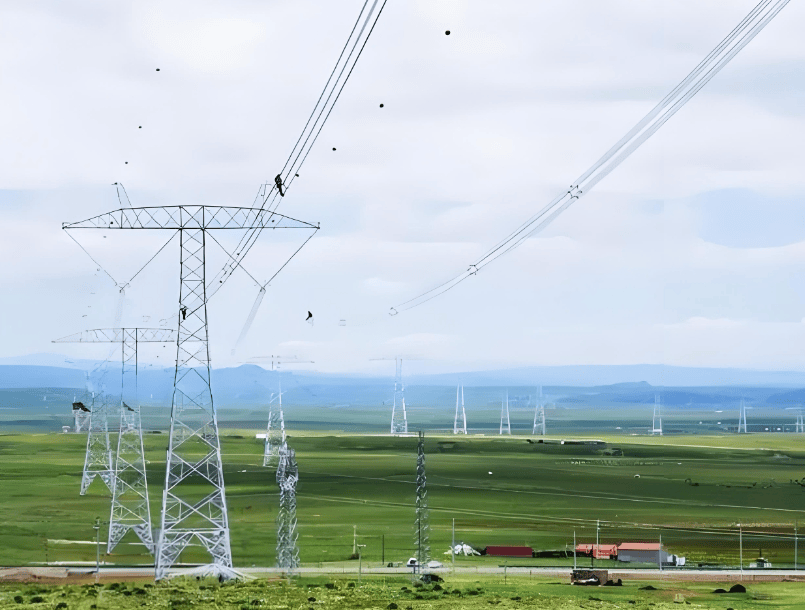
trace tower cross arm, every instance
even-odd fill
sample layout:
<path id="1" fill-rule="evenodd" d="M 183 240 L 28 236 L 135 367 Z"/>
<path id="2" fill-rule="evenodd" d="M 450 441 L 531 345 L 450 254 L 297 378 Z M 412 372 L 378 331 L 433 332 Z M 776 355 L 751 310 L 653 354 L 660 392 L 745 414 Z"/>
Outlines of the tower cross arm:
<path id="1" fill-rule="evenodd" d="M 53 343 L 121 343 L 125 339 L 134 339 L 138 342 L 172 343 L 176 341 L 176 333 L 175 329 L 159 328 L 107 328 L 86 330 L 54 340 Z"/>
<path id="2" fill-rule="evenodd" d="M 267 209 L 224 206 L 183 205 L 181 206 L 165 206 L 130 208 L 122 208 L 81 221 L 70 223 L 63 223 L 62 228 L 66 230 L 75 229 L 167 229 L 172 230 L 189 229 L 308 229 L 317 230 L 320 226 L 276 213 Z"/>

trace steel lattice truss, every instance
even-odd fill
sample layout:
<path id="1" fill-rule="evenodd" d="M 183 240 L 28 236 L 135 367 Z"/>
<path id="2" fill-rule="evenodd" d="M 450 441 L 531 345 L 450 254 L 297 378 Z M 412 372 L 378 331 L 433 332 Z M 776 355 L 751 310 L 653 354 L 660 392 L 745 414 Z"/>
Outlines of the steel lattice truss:
<path id="1" fill-rule="evenodd" d="M 91 419 L 91 411 L 84 411 L 79 408 L 73 408 L 75 433 L 88 432 Z"/>
<path id="2" fill-rule="evenodd" d="M 295 457 L 295 451 L 289 448 L 286 442 L 279 447 L 278 453 L 279 457 L 276 478 L 280 491 L 280 502 L 277 517 L 277 566 L 289 573 L 298 568 L 300 562 L 297 541 L 298 535 L 296 531 L 297 520 L 296 513 L 296 489 L 299 477 L 298 466 Z"/>
<path id="3" fill-rule="evenodd" d="M 502 401 L 501 406 L 501 414 L 499 434 L 502 435 L 505 433 L 511 435 L 510 415 L 509 410 L 509 406 L 508 393 L 507 391 L 505 401 L 506 402 Z"/>
<path id="4" fill-rule="evenodd" d="M 153 555 L 154 549 L 144 456 L 140 411 L 139 406 L 130 407 L 124 402 L 120 414 L 120 426 L 114 472 L 114 484 L 107 552 L 112 551 L 128 531 L 133 531 Z"/>
<path id="5" fill-rule="evenodd" d="M 424 440 L 424 432 L 420 430 L 418 434 L 417 457 L 416 485 L 415 524 L 414 541 L 417 564 L 421 567 L 426 566 L 430 559 L 429 532 L 429 514 L 427 502 L 427 497 Z"/>
<path id="6" fill-rule="evenodd" d="M 137 401 L 138 344 L 144 342 L 173 342 L 176 335 L 172 329 L 150 328 L 111 328 L 86 330 L 54 341 L 61 343 L 119 343 L 121 347 L 121 394 L 118 402 L 119 422 L 117 450 L 114 457 L 111 481 L 112 497 L 107 545 L 107 552 L 111 552 L 129 530 L 133 531 L 153 555 L 154 550 L 143 446 L 140 410 Z"/>
<path id="7" fill-rule="evenodd" d="M 542 400 L 542 388 L 540 385 L 539 392 L 535 408 L 534 424 L 533 422 L 532 434 L 539 434 L 543 436 L 547 435 L 545 406 Z"/>
<path id="8" fill-rule="evenodd" d="M 408 429 L 407 415 L 405 406 L 404 387 L 402 379 L 402 358 L 395 358 L 396 368 L 391 424 L 391 434 L 408 434 Z"/>
<path id="9" fill-rule="evenodd" d="M 108 411 L 110 398 L 104 391 L 94 396 L 90 408 L 88 433 L 85 458 L 80 491 L 80 495 L 85 495 L 88 488 L 96 476 L 100 477 L 112 493 L 113 491 L 112 456 L 109 439 L 108 426 Z"/>
<path id="10" fill-rule="evenodd" d="M 282 392 L 281 386 L 275 402 L 274 397 L 270 400 L 264 452 L 263 466 L 268 467 L 273 467 L 277 466 L 279 459 L 279 451 L 286 441 L 286 436 L 284 424 L 284 415 L 282 407 Z"/>
<path id="11" fill-rule="evenodd" d="M 232 568 L 229 527 L 217 421 L 210 383 L 206 282 L 206 234 L 207 230 L 318 228 L 314 225 L 261 209 L 194 205 L 132 208 L 124 208 L 83 221 L 63 225 L 64 229 L 164 229 L 180 231 L 180 293 L 178 317 L 177 352 L 165 486 L 163 492 L 160 532 L 155 559 L 155 579 L 162 580 L 187 546 L 200 546 L 208 552 L 215 566 Z"/>

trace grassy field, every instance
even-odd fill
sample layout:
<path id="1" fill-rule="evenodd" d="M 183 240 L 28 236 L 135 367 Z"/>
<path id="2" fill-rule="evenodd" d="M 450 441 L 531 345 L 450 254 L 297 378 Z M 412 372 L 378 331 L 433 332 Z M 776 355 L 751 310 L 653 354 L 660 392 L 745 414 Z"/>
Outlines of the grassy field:
<path id="1" fill-rule="evenodd" d="M 527 545 L 543 551 L 572 548 L 574 531 L 578 542 L 595 542 L 597 521 L 601 543 L 661 540 L 670 552 L 687 556 L 689 564 L 716 563 L 738 566 L 738 523 L 742 524 L 745 565 L 761 554 L 778 566 L 793 565 L 793 527 L 803 514 L 805 454 L 796 435 L 756 435 L 736 436 L 608 437 L 606 448 L 552 442 L 540 443 L 528 437 L 429 436 L 426 441 L 432 556 L 446 561 L 454 518 L 456 539 L 480 548 L 490 545 Z M 346 563 L 352 551 L 354 525 L 365 563 L 404 562 L 413 552 L 413 511 L 416 438 L 307 432 L 289 437 L 299 462 L 298 527 L 302 562 L 310 565 Z M 0 435 L 0 545 L 3 565 L 95 562 L 93 519 L 108 519 L 109 498 L 102 481 L 96 480 L 85 498 L 78 495 L 85 441 L 84 435 L 39 434 Z M 273 473 L 262 467 L 262 446 L 252 431 L 228 432 L 222 442 L 235 566 L 274 565 L 275 521 L 278 496 Z M 158 525 L 167 435 L 150 434 L 145 437 L 153 517 Z M 151 558 L 128 537 L 111 555 L 101 556 L 105 563 L 121 565 L 148 564 Z M 508 565 L 571 565 L 572 559 L 508 559 Z M 457 565 L 503 565 L 507 560 L 488 557 L 457 558 Z M 187 551 L 180 560 L 190 562 L 204 559 Z M 605 455 L 618 447 L 623 456 Z"/>
<path id="2" fill-rule="evenodd" d="M 350 580 L 301 579 L 293 582 L 259 580 L 242 583 L 225 583 L 175 580 L 158 584 L 114 583 L 109 585 L 61 586 L 9 585 L 0 586 L 0 608 L 18 608 L 23 607 L 74 610 L 164 608 L 213 608 L 225 610 L 242 610 L 258 608 L 281 610 L 319 608 L 335 610 L 361 608 L 384 610 L 464 609 L 507 608 L 569 609 L 574 608 L 636 608 L 660 610 L 686 604 L 696 607 L 728 609 L 759 608 L 805 608 L 805 597 L 800 583 L 760 583 L 750 585 L 744 594 L 713 594 L 716 587 L 728 588 L 730 583 L 650 583 L 654 590 L 645 590 L 647 582 L 626 583 L 621 587 L 576 587 L 545 579 L 508 578 L 505 584 L 501 578 L 474 579 L 451 577 L 444 582 L 425 586 L 403 579 L 365 579 L 360 583 Z"/>

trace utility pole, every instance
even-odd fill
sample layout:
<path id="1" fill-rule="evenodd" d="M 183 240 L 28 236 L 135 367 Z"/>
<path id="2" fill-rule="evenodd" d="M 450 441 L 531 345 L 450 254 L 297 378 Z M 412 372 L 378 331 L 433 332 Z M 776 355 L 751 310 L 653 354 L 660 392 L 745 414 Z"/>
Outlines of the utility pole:
<path id="1" fill-rule="evenodd" d="M 741 581 L 743 578 L 743 571 L 742 548 L 742 524 L 739 523 L 739 559 L 740 565 Z"/>
<path id="2" fill-rule="evenodd" d="M 100 537 L 99 535 L 101 523 L 100 521 L 100 517 L 96 517 L 94 526 L 96 541 L 96 567 L 95 576 L 96 584 L 99 580 L 100 562 Z"/>
<path id="3" fill-rule="evenodd" d="M 452 571 L 455 572 L 455 517 L 452 520 L 452 536 L 451 553 L 451 557 Z"/>
<path id="4" fill-rule="evenodd" d="M 798 528 L 798 521 L 799 520 L 795 521 L 794 532 L 794 570 L 798 570 L 798 536 L 797 532 Z"/>
<path id="5" fill-rule="evenodd" d="M 166 230 L 179 233 L 179 301 L 177 305 L 177 349 L 165 483 L 163 490 L 160 531 L 155 558 L 155 579 L 161 581 L 188 545 L 203 547 L 211 557 L 210 567 L 223 578 L 233 578 L 229 524 L 217 418 L 210 381 L 210 357 L 207 306 L 206 252 L 208 237 L 218 230 L 245 230 L 258 234 L 264 230 L 287 229 L 319 230 L 317 226 L 290 218 L 263 208 L 245 208 L 197 205 L 123 208 L 82 221 L 64 224 L 62 229 L 129 230 Z M 230 260 L 229 273 L 242 266 L 239 259 L 227 252 Z"/>
<path id="6" fill-rule="evenodd" d="M 362 571 L 362 556 L 361 549 L 365 547 L 367 545 L 363 544 L 361 545 L 357 545 L 357 547 L 359 562 L 358 579 L 359 583 L 361 583 Z"/>
<path id="7" fill-rule="evenodd" d="M 659 571 L 662 572 L 662 537 L 660 533 L 659 538 L 658 560 Z"/>
<path id="8" fill-rule="evenodd" d="M 577 547 L 576 536 L 576 532 L 574 528 L 574 534 L 573 532 L 574 537 L 573 548 L 573 566 L 574 572 L 577 568 L 577 561 L 576 557 L 577 557 L 576 551 Z"/>
<path id="9" fill-rule="evenodd" d="M 353 525 L 353 552 L 352 550 L 353 557 L 357 552 L 357 540 L 356 525 Z"/>
<path id="10" fill-rule="evenodd" d="M 385 567 L 385 534 L 381 534 L 381 562 Z"/>

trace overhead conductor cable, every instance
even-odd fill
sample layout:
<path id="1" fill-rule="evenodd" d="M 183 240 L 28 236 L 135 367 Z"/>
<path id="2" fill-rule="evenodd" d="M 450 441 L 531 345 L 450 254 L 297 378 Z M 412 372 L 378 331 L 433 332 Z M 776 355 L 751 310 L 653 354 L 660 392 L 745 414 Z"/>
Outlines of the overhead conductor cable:
<path id="1" fill-rule="evenodd" d="M 788 4 L 789 0 L 762 0 L 749 13 L 704 59 L 701 63 L 622 138 L 562 193 L 497 244 L 482 257 L 469 266 L 467 270 L 426 292 L 390 309 L 390 316 L 418 306 L 450 290 L 496 259 L 514 249 L 545 227 L 577 200 L 587 193 L 601 180 L 617 167 L 660 128 L 706 84 L 742 49 Z"/>

